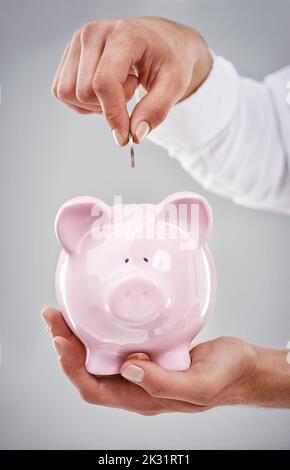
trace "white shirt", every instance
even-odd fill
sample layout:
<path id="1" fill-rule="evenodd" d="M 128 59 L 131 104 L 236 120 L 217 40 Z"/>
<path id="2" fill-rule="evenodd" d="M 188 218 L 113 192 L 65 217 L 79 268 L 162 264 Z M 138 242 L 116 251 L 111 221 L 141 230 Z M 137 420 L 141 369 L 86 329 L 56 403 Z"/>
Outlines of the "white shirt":
<path id="1" fill-rule="evenodd" d="M 221 57 L 215 57 L 213 67 L 207 79 L 196 92 L 173 108 L 164 122 L 149 135 L 149 139 L 167 149 L 170 155 L 178 160 L 184 169 L 206 189 L 230 198 L 237 203 L 254 208 L 267 209 L 290 214 L 290 66 L 267 77 L 263 82 L 241 77 L 230 62 Z"/>

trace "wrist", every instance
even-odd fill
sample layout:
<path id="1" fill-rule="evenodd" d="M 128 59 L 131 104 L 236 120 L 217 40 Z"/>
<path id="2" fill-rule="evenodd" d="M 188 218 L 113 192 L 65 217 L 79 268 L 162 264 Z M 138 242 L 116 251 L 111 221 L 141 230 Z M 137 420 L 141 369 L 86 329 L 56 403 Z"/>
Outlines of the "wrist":
<path id="1" fill-rule="evenodd" d="M 253 405 L 272 408 L 286 408 L 290 407 L 290 365 L 287 361 L 287 350 L 266 348 L 260 347 L 246 343 L 245 354 L 246 367 L 237 382 L 232 385 L 228 398 L 227 404 Z"/>
<path id="2" fill-rule="evenodd" d="M 257 354 L 257 361 L 254 378 L 248 399 L 251 404 L 267 407 L 290 407 L 290 365 L 287 359 L 289 350 L 265 348 L 254 346 Z"/>
<path id="3" fill-rule="evenodd" d="M 213 58 L 211 53 L 206 43 L 202 37 L 196 32 L 192 31 L 191 33 L 194 35 L 193 40 L 194 47 L 192 53 L 193 55 L 197 57 L 196 61 L 193 67 L 190 84 L 188 86 L 183 96 L 180 101 L 181 101 L 187 98 L 192 94 L 202 85 L 209 75 L 213 65 Z"/>
<path id="4" fill-rule="evenodd" d="M 244 405 L 249 404 L 252 399 L 252 385 L 256 378 L 258 363 L 258 354 L 257 349 L 255 346 L 240 339 L 235 339 L 238 343 L 239 353 L 239 358 L 237 361 L 237 373 L 229 385 L 224 391 L 222 398 L 222 405 Z"/>

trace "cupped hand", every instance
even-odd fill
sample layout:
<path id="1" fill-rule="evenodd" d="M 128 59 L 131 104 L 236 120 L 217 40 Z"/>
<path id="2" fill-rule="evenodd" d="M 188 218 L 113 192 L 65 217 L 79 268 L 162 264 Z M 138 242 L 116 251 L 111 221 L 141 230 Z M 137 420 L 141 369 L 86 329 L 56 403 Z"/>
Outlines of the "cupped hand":
<path id="1" fill-rule="evenodd" d="M 127 144 L 129 130 L 131 130 L 135 142 L 140 143 L 149 132 L 163 121 L 171 108 L 179 101 L 193 93 L 207 77 L 212 65 L 212 58 L 205 43 L 198 33 L 188 27 L 157 17 L 142 17 L 116 20 L 103 20 L 89 22 L 76 32 L 66 48 L 55 75 L 52 87 L 52 94 L 77 112 L 84 114 L 103 113 L 118 145 Z M 126 104 L 132 97 L 139 84 L 148 92 L 134 108 L 130 120 Z"/>
<path id="2" fill-rule="evenodd" d="M 224 337 L 196 345 L 191 351 L 191 366 L 186 372 L 169 372 L 151 361 L 145 354 L 137 353 L 129 356 L 122 366 L 121 375 L 96 377 L 88 373 L 85 368 L 85 349 L 83 345 L 68 327 L 59 311 L 49 307 L 42 314 L 48 329 L 53 339 L 53 344 L 58 355 L 60 364 L 64 372 L 86 402 L 93 404 L 125 409 L 144 415 L 152 415 L 168 412 L 201 412 L 216 406 L 230 404 L 243 404 L 251 393 L 251 379 L 254 373 L 256 364 L 256 354 L 253 347 L 240 339 Z"/>

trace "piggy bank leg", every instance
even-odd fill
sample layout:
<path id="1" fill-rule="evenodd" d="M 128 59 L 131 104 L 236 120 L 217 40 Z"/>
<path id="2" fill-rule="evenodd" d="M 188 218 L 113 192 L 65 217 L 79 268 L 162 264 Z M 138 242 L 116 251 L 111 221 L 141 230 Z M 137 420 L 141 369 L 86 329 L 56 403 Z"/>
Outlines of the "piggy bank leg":
<path id="1" fill-rule="evenodd" d="M 182 371 L 186 370 L 190 367 L 191 361 L 188 345 L 182 345 L 168 351 L 157 354 L 151 355 L 152 360 L 157 363 L 164 368 L 168 370 L 175 371 Z"/>
<path id="2" fill-rule="evenodd" d="M 122 359 L 115 353 L 109 351 L 99 350 L 87 350 L 87 357 L 85 366 L 88 372 L 95 375 L 111 375 L 118 374 L 122 363 Z"/>

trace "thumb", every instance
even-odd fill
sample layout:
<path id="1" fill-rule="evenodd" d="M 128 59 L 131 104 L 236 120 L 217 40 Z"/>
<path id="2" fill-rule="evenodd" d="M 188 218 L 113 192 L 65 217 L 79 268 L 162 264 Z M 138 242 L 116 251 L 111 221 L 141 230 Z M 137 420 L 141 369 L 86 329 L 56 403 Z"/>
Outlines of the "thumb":
<path id="1" fill-rule="evenodd" d="M 194 393 L 194 376 L 187 371 L 183 372 L 174 372 L 165 370 L 160 366 L 149 360 L 139 360 L 133 359 L 131 360 L 127 360 L 122 366 L 120 372 L 123 377 L 141 387 L 154 397 L 162 398 L 175 399 L 190 402 L 192 401 L 192 396 Z"/>
<path id="2" fill-rule="evenodd" d="M 152 130 L 164 121 L 171 108 L 174 106 L 183 94 L 183 89 L 181 85 L 179 77 L 174 78 L 173 74 L 168 71 L 162 73 L 157 79 L 150 91 L 138 102 L 132 112 L 130 120 L 130 129 L 135 142 L 140 143 L 148 134 Z"/>

